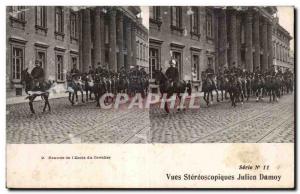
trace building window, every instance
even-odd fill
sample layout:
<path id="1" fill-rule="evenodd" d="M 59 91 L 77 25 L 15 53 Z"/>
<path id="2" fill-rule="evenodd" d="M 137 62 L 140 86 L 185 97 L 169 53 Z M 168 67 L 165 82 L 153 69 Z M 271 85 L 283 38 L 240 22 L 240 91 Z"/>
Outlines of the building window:
<path id="1" fill-rule="evenodd" d="M 46 7 L 42 6 L 37 6 L 35 9 L 35 21 L 36 27 L 46 28 L 47 24 L 46 26 Z"/>
<path id="2" fill-rule="evenodd" d="M 139 47 L 140 49 L 140 60 L 144 59 L 143 58 L 143 46 L 141 42 Z"/>
<path id="3" fill-rule="evenodd" d="M 150 48 L 149 51 L 150 65 L 151 79 L 152 77 L 152 73 L 158 70 L 159 70 L 159 50 L 155 48 Z"/>
<path id="4" fill-rule="evenodd" d="M 61 54 L 56 54 L 56 69 L 57 81 L 64 81 L 64 66 L 63 55 Z"/>
<path id="5" fill-rule="evenodd" d="M 70 28 L 71 38 L 73 39 L 77 39 L 78 35 L 78 27 L 77 22 L 78 24 L 77 14 L 74 12 L 70 12 Z"/>
<path id="6" fill-rule="evenodd" d="M 55 32 L 58 33 L 63 34 L 64 32 L 64 26 L 63 19 L 64 21 L 63 12 L 63 8 L 61 7 L 55 7 Z"/>
<path id="7" fill-rule="evenodd" d="M 195 35 L 196 35 L 200 34 L 199 29 L 199 12 L 198 7 L 193 7 L 191 8 L 192 12 L 192 13 L 190 17 L 191 17 L 191 33 Z"/>
<path id="8" fill-rule="evenodd" d="M 182 7 L 176 6 L 172 6 L 171 9 L 171 28 L 174 30 L 178 30 L 183 31 L 182 26 Z"/>
<path id="9" fill-rule="evenodd" d="M 36 53 L 36 60 L 38 60 L 40 62 L 41 66 L 41 67 L 45 69 L 46 65 L 46 51 L 41 50 L 37 50 Z"/>
<path id="10" fill-rule="evenodd" d="M 273 58 L 277 57 L 276 56 L 276 44 L 277 43 L 273 42 Z"/>
<path id="11" fill-rule="evenodd" d="M 143 59 L 145 62 L 146 58 L 146 47 L 147 46 L 143 45 Z"/>
<path id="12" fill-rule="evenodd" d="M 139 45 L 139 41 L 137 41 L 136 44 L 136 51 L 137 55 L 136 56 L 138 60 L 140 58 L 139 54 L 140 56 Z"/>
<path id="13" fill-rule="evenodd" d="M 78 63 L 78 56 L 72 55 L 71 56 L 71 62 L 70 67 L 73 68 L 75 64 L 76 68 L 78 68 L 79 70 Z"/>
<path id="14" fill-rule="evenodd" d="M 23 68 L 24 62 L 24 48 L 22 47 L 12 46 L 12 64 L 11 62 L 12 68 L 12 78 L 14 82 L 18 82 L 21 81 L 21 72 Z"/>
<path id="15" fill-rule="evenodd" d="M 215 72 L 213 61 L 213 57 L 208 57 L 207 60 L 207 68 L 210 64 L 212 68 Z"/>
<path id="16" fill-rule="evenodd" d="M 198 80 L 200 80 L 200 76 L 199 61 L 199 55 L 193 54 L 192 59 L 193 60 L 192 63 L 192 77 L 193 75 L 192 79 L 193 81 Z"/>
<path id="17" fill-rule="evenodd" d="M 24 23 L 25 19 L 25 6 L 11 6 L 11 10 L 10 8 L 11 14 L 11 18 L 13 18 L 19 21 L 23 21 Z"/>
<path id="18" fill-rule="evenodd" d="M 212 17 L 211 13 L 207 13 L 206 16 L 206 34 L 208 38 L 213 38 L 213 34 L 212 23 Z"/>

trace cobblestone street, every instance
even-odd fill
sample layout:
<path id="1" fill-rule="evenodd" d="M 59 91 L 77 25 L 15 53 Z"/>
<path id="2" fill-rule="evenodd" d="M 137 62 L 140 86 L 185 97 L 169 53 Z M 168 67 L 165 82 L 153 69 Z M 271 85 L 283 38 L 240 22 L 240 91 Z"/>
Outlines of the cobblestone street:
<path id="1" fill-rule="evenodd" d="M 232 108 L 230 102 L 225 102 L 215 103 L 208 108 L 204 104 L 201 98 L 201 109 L 192 109 L 177 113 L 173 111 L 168 115 L 161 109 L 154 107 L 150 109 L 141 109 L 137 108 L 131 109 L 124 108 L 120 110 L 107 110 L 96 108 L 94 103 L 79 104 L 72 107 L 66 98 L 52 99 L 50 101 L 52 112 L 42 113 L 43 102 L 39 101 L 34 103 L 36 115 L 30 115 L 29 107 L 28 103 L 24 103 L 11 105 L 7 105 L 7 143 L 122 143 L 211 143 L 215 142 L 234 143 L 239 143 L 246 142 L 253 143 L 257 142 L 264 143 L 279 143 L 283 142 L 287 143 L 294 142 L 294 95 L 285 95 L 281 98 L 279 103 L 271 103 L 265 98 L 263 102 L 256 102 L 253 98 L 248 102 L 242 105 L 240 103 L 236 108 Z"/>

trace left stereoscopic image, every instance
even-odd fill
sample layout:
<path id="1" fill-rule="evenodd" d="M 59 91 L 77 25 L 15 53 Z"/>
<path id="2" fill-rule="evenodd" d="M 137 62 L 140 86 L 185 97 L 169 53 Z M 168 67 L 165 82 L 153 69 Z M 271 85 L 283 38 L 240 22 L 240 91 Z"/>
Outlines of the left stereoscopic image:
<path id="1" fill-rule="evenodd" d="M 6 13 L 6 104 L 6 125 L 7 143 L 35 144 L 46 143 L 145 143 L 147 134 L 150 128 L 149 114 L 147 109 L 141 108 L 140 100 L 144 99 L 147 95 L 149 82 L 148 41 L 148 28 L 149 19 L 148 7 L 130 6 L 6 6 Z"/>

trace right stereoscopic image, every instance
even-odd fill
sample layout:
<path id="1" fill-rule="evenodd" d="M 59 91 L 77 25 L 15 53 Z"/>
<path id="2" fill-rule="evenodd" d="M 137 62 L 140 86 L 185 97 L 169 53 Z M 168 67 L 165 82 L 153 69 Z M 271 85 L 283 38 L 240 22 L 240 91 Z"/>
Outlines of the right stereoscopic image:
<path id="1" fill-rule="evenodd" d="M 149 93 L 153 95 L 150 110 L 150 129 L 148 142 L 157 143 L 294 143 L 295 119 L 294 99 L 295 95 L 294 48 L 294 7 L 263 6 L 257 7 L 222 7 L 186 6 L 149 6 Z"/>

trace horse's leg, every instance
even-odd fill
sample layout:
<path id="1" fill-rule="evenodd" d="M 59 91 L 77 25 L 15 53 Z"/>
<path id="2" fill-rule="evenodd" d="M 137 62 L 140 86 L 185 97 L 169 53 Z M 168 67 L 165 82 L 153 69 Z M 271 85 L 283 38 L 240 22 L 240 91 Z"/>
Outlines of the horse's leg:
<path id="1" fill-rule="evenodd" d="M 221 88 L 220 92 L 221 90 L 221 101 L 223 101 L 223 88 Z"/>
<path id="2" fill-rule="evenodd" d="M 75 91 L 74 89 L 74 93 L 76 98 L 76 102 L 78 102 L 78 97 L 77 88 Z"/>
<path id="3" fill-rule="evenodd" d="M 36 97 L 37 96 L 32 96 L 34 97 L 29 97 L 29 103 L 30 109 L 32 114 L 36 114 L 35 113 L 33 106 L 33 102 Z"/>
<path id="4" fill-rule="evenodd" d="M 51 111 L 51 107 L 49 101 L 49 96 L 48 94 L 47 99 L 48 111 Z"/>
<path id="5" fill-rule="evenodd" d="M 74 105 L 74 93 L 73 95 L 70 91 L 69 93 L 69 100 L 71 103 L 71 105 Z M 72 96 L 72 100 L 71 98 Z"/>
<path id="6" fill-rule="evenodd" d="M 171 112 L 169 110 L 169 109 L 167 101 L 170 97 L 171 96 L 167 95 L 166 100 L 164 103 L 164 108 L 167 113 Z"/>
<path id="7" fill-rule="evenodd" d="M 234 92 L 233 97 L 234 95 L 233 101 L 234 99 L 234 107 L 236 107 L 236 104 L 239 99 L 240 94 L 241 96 L 239 89 L 237 88 Z"/>
<path id="8" fill-rule="evenodd" d="M 241 90 L 241 94 L 242 102 L 241 101 L 242 105 L 244 102 L 245 94 L 243 90 L 243 88 L 241 88 L 240 92 Z"/>
<path id="9" fill-rule="evenodd" d="M 72 105 L 74 105 L 75 104 L 74 99 L 76 95 L 74 92 L 72 95 Z"/>
<path id="10" fill-rule="evenodd" d="M 44 96 L 45 104 L 43 110 L 44 113 L 46 109 L 46 107 L 48 107 L 48 110 L 51 111 L 51 109 L 49 101 L 49 94 L 47 94 Z"/>
<path id="11" fill-rule="evenodd" d="M 99 91 L 95 91 L 94 95 L 95 93 L 96 104 L 97 102 L 96 107 L 100 107 L 100 101 L 99 103 L 100 99 L 100 92 Z"/>
<path id="12" fill-rule="evenodd" d="M 231 101 L 231 105 L 234 106 L 234 104 L 233 95 L 231 91 L 227 92 L 229 93 L 230 101 Z"/>
<path id="13" fill-rule="evenodd" d="M 209 94 L 209 92 L 204 92 L 204 97 L 203 97 L 207 105 L 208 107 L 209 105 L 209 99 L 207 99 L 207 97 Z"/>
<path id="14" fill-rule="evenodd" d="M 217 102 L 220 102 L 219 99 L 218 89 L 216 87 L 215 90 L 217 97 Z"/>
<path id="15" fill-rule="evenodd" d="M 89 97 L 89 93 L 87 87 L 85 91 L 86 91 L 86 100 L 88 103 Z"/>
<path id="16" fill-rule="evenodd" d="M 259 89 L 255 89 L 257 90 L 253 90 L 255 91 L 256 101 L 257 103 L 259 100 Z"/>
<path id="17" fill-rule="evenodd" d="M 44 99 L 44 105 L 43 112 L 45 112 L 47 105 L 47 96 L 45 95 L 46 96 L 41 95 L 41 98 Z"/>
<path id="18" fill-rule="evenodd" d="M 84 93 L 82 87 L 80 90 L 81 93 L 82 103 L 85 103 L 84 98 Z"/>
<path id="19" fill-rule="evenodd" d="M 92 93 L 94 93 L 92 88 L 90 88 L 89 91 L 90 91 L 89 95 L 89 99 L 92 100 L 93 100 L 92 97 Z"/>

